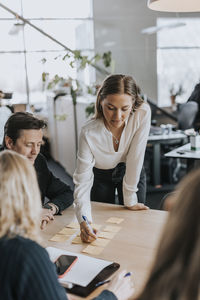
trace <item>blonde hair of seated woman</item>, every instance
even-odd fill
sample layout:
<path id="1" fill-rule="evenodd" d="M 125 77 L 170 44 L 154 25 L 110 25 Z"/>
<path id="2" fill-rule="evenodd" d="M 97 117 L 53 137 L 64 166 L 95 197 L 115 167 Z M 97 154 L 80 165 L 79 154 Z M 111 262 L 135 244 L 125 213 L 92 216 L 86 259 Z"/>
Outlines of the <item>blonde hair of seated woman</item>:
<path id="1" fill-rule="evenodd" d="M 28 162 L 26 158 L 10 150 L 8 150 L 1 153 L 0 158 L 0 192 L 0 238 L 4 236 L 11 237 L 15 235 L 22 235 L 23 237 L 32 239 L 36 241 L 39 240 L 41 205 L 40 194 L 34 169 L 30 163 Z"/>
<path id="2" fill-rule="evenodd" d="M 0 238 L 6 237 L 11 238 L 18 235 L 35 241 L 40 241 L 40 225 L 41 205 L 40 194 L 35 171 L 34 168 L 27 158 L 17 153 L 10 150 L 6 150 L 0 153 Z M 134 290 L 132 286 L 130 278 L 124 278 L 126 271 L 121 271 L 112 281 L 107 287 L 108 290 L 113 292 L 119 300 L 128 299 L 133 294 Z M 104 296 L 98 298 L 102 300 Z M 41 292 L 39 289 L 38 294 Z"/>

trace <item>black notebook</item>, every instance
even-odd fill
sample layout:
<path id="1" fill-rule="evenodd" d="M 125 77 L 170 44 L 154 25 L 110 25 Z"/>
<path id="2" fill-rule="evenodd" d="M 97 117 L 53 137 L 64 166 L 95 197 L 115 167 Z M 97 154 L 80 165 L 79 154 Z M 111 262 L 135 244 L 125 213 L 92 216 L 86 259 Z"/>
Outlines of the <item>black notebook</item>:
<path id="1" fill-rule="evenodd" d="M 55 262 L 57 258 L 61 255 L 73 255 L 77 256 L 77 261 L 72 267 L 69 272 L 66 273 L 63 277 L 59 279 L 60 284 L 69 292 L 77 295 L 85 297 L 91 293 L 96 287 L 96 284 L 109 278 L 113 273 L 119 269 L 120 265 L 117 263 L 110 261 L 108 261 L 93 257 L 83 254 L 71 252 L 60 249 L 53 247 L 47 247 L 46 250 L 48 251 L 51 261 Z"/>
<path id="2" fill-rule="evenodd" d="M 86 297 L 97 288 L 96 284 L 107 279 L 108 278 L 116 271 L 119 269 L 120 265 L 117 263 L 112 263 L 103 269 L 88 285 L 84 287 L 79 285 L 74 285 L 71 289 L 65 288 L 67 292 L 78 295 L 84 297 Z"/>

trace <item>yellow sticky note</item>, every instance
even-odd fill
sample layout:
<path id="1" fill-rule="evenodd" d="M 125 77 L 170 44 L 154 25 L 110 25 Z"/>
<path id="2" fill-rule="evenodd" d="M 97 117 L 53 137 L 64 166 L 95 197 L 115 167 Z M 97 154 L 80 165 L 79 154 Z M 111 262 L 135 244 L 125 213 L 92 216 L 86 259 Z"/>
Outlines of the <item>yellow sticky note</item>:
<path id="1" fill-rule="evenodd" d="M 100 238 L 102 239 L 97 239 L 90 244 L 94 246 L 105 247 L 110 241 L 107 239 Z"/>
<path id="2" fill-rule="evenodd" d="M 113 232 L 106 232 L 102 231 L 98 233 L 98 238 L 112 239 L 115 235 L 117 233 Z"/>
<path id="3" fill-rule="evenodd" d="M 107 226 L 102 230 L 110 232 L 115 232 L 115 233 L 119 231 L 121 228 L 122 227 L 112 226 Z"/>
<path id="4" fill-rule="evenodd" d="M 82 244 L 83 243 L 80 237 L 76 236 L 78 237 L 76 237 L 72 240 L 72 244 Z"/>
<path id="5" fill-rule="evenodd" d="M 105 249 L 100 247 L 89 245 L 87 247 L 82 250 L 82 252 L 94 255 L 98 255 Z"/>
<path id="6" fill-rule="evenodd" d="M 105 222 L 116 224 L 120 224 L 124 219 L 123 218 L 111 217 Z"/>
<path id="7" fill-rule="evenodd" d="M 77 229 L 67 228 L 63 228 L 62 230 L 57 233 L 59 234 L 72 235 L 77 232 Z"/>
<path id="8" fill-rule="evenodd" d="M 51 239 L 48 240 L 50 241 L 59 242 L 63 242 L 67 241 L 70 237 L 69 235 L 63 235 L 58 234 L 54 235 Z"/>
<path id="9" fill-rule="evenodd" d="M 71 222 L 70 224 L 66 225 L 66 227 L 71 228 L 77 229 L 75 228 L 79 229 L 80 227 L 79 223 L 75 222 Z"/>

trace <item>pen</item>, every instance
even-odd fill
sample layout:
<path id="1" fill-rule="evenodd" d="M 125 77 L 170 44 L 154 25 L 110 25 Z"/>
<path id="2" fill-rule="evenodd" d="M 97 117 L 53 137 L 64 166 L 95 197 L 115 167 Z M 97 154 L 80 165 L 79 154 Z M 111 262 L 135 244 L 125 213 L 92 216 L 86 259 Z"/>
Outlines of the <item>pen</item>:
<path id="1" fill-rule="evenodd" d="M 108 279 L 110 280 L 106 280 L 98 282 L 95 286 L 96 287 L 98 287 L 110 282 L 112 280 Z M 131 272 L 127 272 L 124 276 L 125 277 L 131 276 L 133 274 Z"/>
<path id="2" fill-rule="evenodd" d="M 86 216 L 83 215 L 82 217 L 83 219 L 84 220 L 91 231 L 91 232 L 95 234 L 91 226 L 91 225 L 88 220 Z"/>
<path id="3" fill-rule="evenodd" d="M 95 287 L 98 287 L 110 282 L 112 280 L 103 280 L 105 281 L 101 281 L 95 284 Z"/>
<path id="4" fill-rule="evenodd" d="M 125 277 L 131 276 L 133 274 L 131 272 L 127 272 L 124 276 Z"/>
<path id="5" fill-rule="evenodd" d="M 181 150 L 176 152 L 179 154 L 185 154 L 185 152 Z"/>

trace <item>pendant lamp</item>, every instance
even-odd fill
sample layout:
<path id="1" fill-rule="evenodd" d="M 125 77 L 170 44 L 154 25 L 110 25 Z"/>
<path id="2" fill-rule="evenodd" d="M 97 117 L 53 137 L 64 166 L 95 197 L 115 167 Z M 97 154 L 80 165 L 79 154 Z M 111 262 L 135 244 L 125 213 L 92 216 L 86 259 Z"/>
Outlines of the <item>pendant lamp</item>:
<path id="1" fill-rule="evenodd" d="M 200 0 L 148 0 L 148 2 L 147 6 L 151 9 L 156 11 L 175 12 L 200 12 Z"/>

